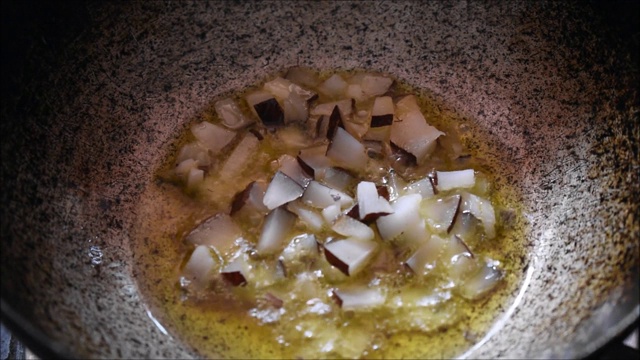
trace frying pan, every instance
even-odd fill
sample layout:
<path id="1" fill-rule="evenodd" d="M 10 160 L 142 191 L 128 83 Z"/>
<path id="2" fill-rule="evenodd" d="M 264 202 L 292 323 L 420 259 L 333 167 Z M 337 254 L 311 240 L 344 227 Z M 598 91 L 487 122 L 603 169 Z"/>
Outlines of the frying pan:
<path id="1" fill-rule="evenodd" d="M 296 64 L 323 69 L 365 68 L 386 72 L 428 92 L 444 108 L 478 127 L 504 167 L 500 174 L 520 190 L 527 225 L 527 254 L 518 286 L 495 319 L 496 326 L 470 346 L 470 358 L 572 358 L 589 356 L 638 320 L 639 204 L 638 36 L 622 36 L 599 3 L 518 2 L 172 2 L 88 2 L 49 4 L 3 2 L 2 191 L 2 251 L 0 256 L 3 320 L 42 356 L 67 356 L 85 358 L 185 358 L 199 356 L 154 309 L 154 299 L 143 290 L 145 282 L 132 244 L 141 196 L 154 182 L 153 172 L 169 156 L 180 133 L 218 96 L 254 83 L 266 76 Z"/>

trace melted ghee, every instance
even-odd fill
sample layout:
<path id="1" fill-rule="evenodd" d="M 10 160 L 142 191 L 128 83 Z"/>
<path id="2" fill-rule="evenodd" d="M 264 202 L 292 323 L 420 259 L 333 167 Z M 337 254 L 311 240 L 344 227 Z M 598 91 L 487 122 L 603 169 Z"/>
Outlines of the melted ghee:
<path id="1" fill-rule="evenodd" d="M 282 337 L 273 336 L 279 332 L 294 331 L 292 324 L 283 323 L 262 325 L 248 313 L 249 305 L 240 298 L 219 294 L 198 300 L 187 297 L 178 283 L 180 269 L 190 248 L 182 240 L 197 222 L 211 215 L 228 209 L 228 201 L 238 188 L 242 189 L 253 177 L 249 174 L 243 177 L 242 184 L 225 184 L 216 188 L 220 192 L 229 194 L 223 201 L 214 202 L 204 194 L 185 194 L 181 188 L 165 180 L 167 171 L 173 167 L 174 154 L 163 168 L 158 170 L 156 181 L 147 187 L 141 197 L 137 212 L 137 221 L 132 237 L 137 281 L 156 318 L 174 335 L 190 346 L 201 356 L 212 358 L 298 358 L 306 344 L 301 341 L 286 346 Z M 469 301 L 459 298 L 453 299 L 458 322 L 451 326 L 427 332 L 376 333 L 381 339 L 372 339 L 374 344 L 381 344 L 362 355 L 367 358 L 450 358 L 460 354 L 480 340 L 491 325 L 513 300 L 521 283 L 525 257 L 524 225 L 518 191 L 511 186 L 505 174 L 518 172 L 511 169 L 508 159 L 501 157 L 500 143 L 489 137 L 480 126 L 446 109 L 425 92 L 396 80 L 396 94 L 408 93 L 417 95 L 425 117 L 430 124 L 447 133 L 457 131 L 465 149 L 472 155 L 473 167 L 487 175 L 491 184 L 490 198 L 497 213 L 502 209 L 514 209 L 516 215 L 509 227 L 501 226 L 498 216 L 498 235 L 495 239 L 476 244 L 474 250 L 501 262 L 505 275 L 500 286 L 488 296 L 476 301 Z M 259 175 L 270 171 L 266 160 L 280 149 L 263 149 L 266 155 L 254 160 Z M 354 326 L 369 330 L 376 327 L 376 316 L 365 319 L 342 318 L 345 324 L 357 322 Z M 219 122 L 212 105 L 199 118 L 215 123 Z M 174 143 L 173 149 L 178 149 L 188 138 L 184 135 Z"/>

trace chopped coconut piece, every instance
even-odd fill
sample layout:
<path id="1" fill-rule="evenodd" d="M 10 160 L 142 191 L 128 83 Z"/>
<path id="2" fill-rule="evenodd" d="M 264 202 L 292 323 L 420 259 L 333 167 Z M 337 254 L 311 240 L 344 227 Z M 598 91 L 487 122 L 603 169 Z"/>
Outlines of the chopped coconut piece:
<path id="1" fill-rule="evenodd" d="M 339 127 L 344 129 L 344 123 L 341 116 L 339 108 L 336 106 L 329 117 L 329 122 L 328 122 L 326 135 L 329 140 L 332 140 L 335 135 L 337 128 Z"/>
<path id="2" fill-rule="evenodd" d="M 402 173 L 406 174 L 408 169 L 416 167 L 418 164 L 416 157 L 412 154 L 405 150 L 401 148 L 392 142 L 389 142 L 389 159 L 391 162 L 391 167 L 397 170 Z"/>
<path id="3" fill-rule="evenodd" d="M 392 203 L 393 213 L 379 217 L 376 222 L 381 237 L 385 240 L 392 240 L 409 229 L 417 226 L 420 221 L 419 213 L 420 203 L 422 199 L 419 194 L 411 194 L 402 196 Z"/>
<path id="4" fill-rule="evenodd" d="M 405 263 L 415 274 L 422 276 L 426 275 L 432 271 L 436 266 L 441 251 L 446 244 L 446 240 L 436 235 L 432 235 L 429 240 L 417 249 Z"/>
<path id="5" fill-rule="evenodd" d="M 368 129 L 366 129 L 366 133 L 363 135 L 363 139 L 379 141 L 385 143 L 389 142 L 391 132 L 391 128 L 394 118 L 394 107 L 392 98 L 388 96 L 376 98 L 372 110 Z"/>
<path id="6" fill-rule="evenodd" d="M 319 84 L 318 90 L 324 94 L 333 97 L 338 97 L 344 94 L 348 85 L 346 81 L 338 74 L 334 74 L 326 80 L 320 85 Z"/>
<path id="7" fill-rule="evenodd" d="M 495 226 L 496 222 L 496 218 L 494 209 L 490 201 L 488 200 L 470 193 L 465 193 L 462 194 L 460 209 L 463 213 L 469 213 L 482 222 L 487 238 L 491 239 L 496 236 Z"/>
<path id="8" fill-rule="evenodd" d="M 294 214 L 282 207 L 278 207 L 270 212 L 265 219 L 265 220 L 256 249 L 260 254 L 272 254 L 280 250 L 285 239 L 291 230 L 295 222 L 296 218 Z"/>
<path id="9" fill-rule="evenodd" d="M 212 254 L 208 246 L 202 245 L 198 245 L 192 253 L 183 270 L 183 276 L 188 280 L 200 287 L 206 286 L 213 276 L 212 271 L 217 264 L 217 261 Z"/>
<path id="10" fill-rule="evenodd" d="M 327 224 L 332 225 L 340 215 L 341 213 L 341 209 L 339 205 L 340 204 L 335 204 L 328 206 L 322 210 L 322 216 L 326 222 Z"/>
<path id="11" fill-rule="evenodd" d="M 289 80 L 278 77 L 275 79 L 265 83 L 263 89 L 269 92 L 277 98 L 281 99 L 285 99 L 289 97 L 291 93 L 303 99 L 305 102 L 317 96 L 313 91 L 307 90 Z"/>
<path id="12" fill-rule="evenodd" d="M 250 268 L 243 256 L 239 256 L 232 261 L 223 268 L 220 272 L 221 275 L 226 281 L 235 286 L 243 286 L 247 284 L 248 273 L 250 272 L 249 268 Z"/>
<path id="13" fill-rule="evenodd" d="M 361 87 L 362 85 L 362 90 L 368 97 L 379 96 L 387 92 L 392 84 L 393 83 L 393 79 L 380 75 L 368 74 L 363 77 Z"/>
<path id="14" fill-rule="evenodd" d="M 328 125 L 328 120 L 327 116 L 323 115 L 312 115 L 308 117 L 306 125 L 307 133 L 312 139 L 317 140 L 322 140 L 326 137 Z"/>
<path id="15" fill-rule="evenodd" d="M 305 99 L 295 92 L 291 92 L 287 98 L 283 100 L 284 106 L 284 120 L 286 124 L 297 123 L 303 123 L 307 121 L 309 113 L 308 104 Z"/>
<path id="16" fill-rule="evenodd" d="M 425 177 L 425 178 L 413 182 L 408 185 L 404 188 L 405 194 L 420 194 L 424 200 L 433 197 L 435 193 L 432 181 L 430 177 Z"/>
<path id="17" fill-rule="evenodd" d="M 463 280 L 471 273 L 477 270 L 479 265 L 473 253 L 462 239 L 454 235 L 455 236 L 450 236 L 442 259 L 443 263 L 448 267 L 448 272 L 450 276 L 455 282 L 459 282 Z"/>
<path id="18" fill-rule="evenodd" d="M 219 174 L 222 179 L 233 179 L 241 174 L 241 173 L 246 167 L 252 156 L 258 148 L 259 144 L 259 140 L 253 134 L 249 133 L 244 136 L 244 137 L 240 143 L 236 146 L 225 162 Z"/>
<path id="19" fill-rule="evenodd" d="M 254 122 L 252 119 L 244 115 L 240 109 L 237 103 L 233 99 L 229 98 L 218 101 L 214 104 L 215 110 L 217 114 L 220 118 L 222 120 L 222 124 L 227 127 L 235 130 L 240 129 Z"/>
<path id="20" fill-rule="evenodd" d="M 196 169 L 198 166 L 198 161 L 193 159 L 186 159 L 178 164 L 174 170 L 176 174 L 180 177 L 184 179 L 187 179 L 192 169 Z"/>
<path id="21" fill-rule="evenodd" d="M 284 79 L 278 76 L 277 78 L 267 82 L 263 85 L 263 89 L 279 99 L 286 99 L 292 91 L 291 92 L 290 86 L 294 84 L 288 80 Z"/>
<path id="22" fill-rule="evenodd" d="M 360 84 L 349 84 L 347 87 L 345 94 L 347 97 L 352 98 L 359 102 L 362 101 L 366 100 L 368 96 L 363 92 L 362 87 Z"/>
<path id="23" fill-rule="evenodd" d="M 372 229 L 368 226 L 361 222 L 350 217 L 346 215 L 342 215 L 333 223 L 332 229 L 337 233 L 344 236 L 349 237 L 360 240 L 372 240 L 374 237 L 374 233 Z"/>
<path id="24" fill-rule="evenodd" d="M 460 295 L 465 298 L 471 300 L 479 299 L 487 294 L 491 290 L 496 287 L 504 276 L 503 272 L 500 268 L 500 264 L 498 261 L 488 260 L 481 265 L 479 270 L 474 274 L 468 277 L 464 282 L 457 290 Z"/>
<path id="25" fill-rule="evenodd" d="M 427 123 L 418 106 L 414 95 L 410 95 L 405 97 L 397 103 L 397 108 L 396 113 L 397 119 L 391 126 L 391 133 L 390 138 L 392 142 L 401 148 L 415 156 L 418 164 L 422 164 L 435 148 L 437 138 L 445 134 Z"/>
<path id="26" fill-rule="evenodd" d="M 202 168 L 206 168 L 210 166 L 211 160 L 207 149 L 200 145 L 201 144 L 197 141 L 185 144 L 181 149 L 176 159 L 176 164 L 180 164 L 182 162 L 186 160 L 194 160 L 198 162 L 198 167 Z"/>
<path id="27" fill-rule="evenodd" d="M 302 167 L 309 175 L 317 177 L 316 173 L 320 173 L 326 168 L 332 166 L 332 161 L 326 155 L 327 149 L 327 145 L 322 145 L 314 147 L 300 150 L 299 154 L 297 158 L 300 163 Z"/>
<path id="28" fill-rule="evenodd" d="M 269 209 L 264 205 L 263 200 L 267 187 L 266 183 L 262 181 L 255 181 L 248 184 L 246 188 L 242 191 L 237 193 L 232 200 L 231 209 L 229 214 L 233 215 L 247 206 L 258 212 L 266 213 Z"/>
<path id="29" fill-rule="evenodd" d="M 229 215 L 221 213 L 213 216 L 206 220 L 187 235 L 186 241 L 198 245 L 205 245 L 213 247 L 222 257 L 229 255 L 233 249 L 235 240 L 242 236 L 242 230 L 232 219 Z"/>
<path id="30" fill-rule="evenodd" d="M 308 100 L 317 96 L 314 92 L 304 89 L 288 80 L 279 77 L 264 84 L 263 88 L 282 102 L 284 107 L 284 122 L 288 124 L 296 122 L 303 122 L 307 120 L 308 116 Z"/>
<path id="31" fill-rule="evenodd" d="M 263 90 L 259 90 L 248 93 L 245 98 L 245 99 L 249 107 L 256 116 L 258 115 L 255 111 L 254 106 L 258 104 L 274 98 L 273 94 Z"/>
<path id="32" fill-rule="evenodd" d="M 482 222 L 470 213 L 462 210 L 462 202 L 461 204 L 461 208 L 457 216 L 453 226 L 450 233 L 459 237 L 467 242 L 475 242 L 479 240 L 480 234 L 486 233 L 483 226 Z"/>
<path id="33" fill-rule="evenodd" d="M 202 183 L 204 179 L 204 171 L 200 169 L 195 168 L 191 168 L 188 175 L 187 180 L 187 188 L 193 189 L 194 188 Z"/>
<path id="34" fill-rule="evenodd" d="M 291 178 L 280 171 L 277 171 L 269 184 L 263 199 L 264 204 L 270 211 L 289 202 L 301 197 L 304 192 L 304 188 Z"/>
<path id="35" fill-rule="evenodd" d="M 357 193 L 359 217 L 360 220 L 365 221 L 372 220 L 382 215 L 387 215 L 393 213 L 393 208 L 384 197 L 378 195 L 378 191 L 374 183 L 366 181 L 361 181 L 357 187 Z"/>
<path id="36" fill-rule="evenodd" d="M 322 229 L 324 223 L 322 215 L 315 209 L 311 207 L 306 205 L 300 200 L 296 200 L 289 203 L 287 205 L 288 210 L 296 214 L 302 222 L 303 222 L 313 230 L 318 231 Z M 338 209 L 339 212 L 339 206 Z"/>
<path id="37" fill-rule="evenodd" d="M 339 204 L 341 208 L 345 208 L 349 206 L 353 203 L 353 198 L 338 190 L 323 185 L 316 181 L 311 181 L 307 187 L 302 197 L 302 201 L 307 204 L 316 208 L 325 208 L 328 206 L 335 204 Z"/>
<path id="38" fill-rule="evenodd" d="M 449 232 L 459 211 L 461 195 L 455 194 L 444 198 L 434 199 L 428 199 L 422 202 L 420 209 L 420 213 L 425 217 L 430 228 L 439 233 Z"/>
<path id="39" fill-rule="evenodd" d="M 368 309 L 379 307 L 385 303 L 386 297 L 384 293 L 379 289 L 375 289 L 363 287 L 353 287 L 336 289 L 332 292 L 342 310 L 350 310 L 354 311 L 363 310 L 370 310 Z"/>
<path id="40" fill-rule="evenodd" d="M 260 90 L 247 94 L 246 99 L 247 103 L 254 113 L 262 122 L 266 126 L 279 126 L 284 125 L 284 112 L 280 105 L 271 93 Z"/>
<path id="41" fill-rule="evenodd" d="M 206 148 L 209 149 L 212 154 L 217 154 L 232 141 L 236 133 L 223 127 L 205 121 L 191 125 L 191 131 L 201 145 Z"/>
<path id="42" fill-rule="evenodd" d="M 394 116 L 394 106 L 392 98 L 387 96 L 376 98 L 373 106 L 371 120 L 371 128 L 383 127 L 392 125 Z"/>
<path id="43" fill-rule="evenodd" d="M 436 171 L 437 181 L 437 189 L 440 191 L 444 191 L 453 189 L 458 188 L 472 188 L 475 184 L 475 177 L 473 169 L 465 169 L 467 170 L 449 171 Z"/>
<path id="44" fill-rule="evenodd" d="M 343 240 L 338 240 L 327 243 L 324 245 L 326 258 L 329 263 L 337 268 L 347 275 L 352 276 L 356 274 L 363 269 L 366 264 L 372 257 L 378 246 L 376 242 L 370 241 L 365 241 L 353 239 L 347 239 Z"/>
<path id="45" fill-rule="evenodd" d="M 286 246 L 281 255 L 281 259 L 287 262 L 290 262 L 298 259 L 313 258 L 317 256 L 319 252 L 318 249 L 318 244 L 315 235 L 311 234 L 303 234 L 293 238 L 290 243 Z"/>
<path id="46" fill-rule="evenodd" d="M 414 224 L 407 227 L 404 232 L 404 239 L 410 243 L 419 244 L 423 243 L 429 239 L 431 235 L 430 231 L 426 228 L 426 222 L 424 219 L 420 218 L 418 222 Z"/>
<path id="47" fill-rule="evenodd" d="M 279 260 L 284 268 L 286 273 L 288 276 L 297 274 L 308 269 L 309 263 L 318 258 L 319 254 L 318 244 L 314 235 L 310 234 L 300 234 L 302 235 L 295 236 L 283 250 L 279 258 Z"/>
<path id="48" fill-rule="evenodd" d="M 400 196 L 406 194 L 406 182 L 397 172 L 392 169 L 386 177 L 386 181 L 389 194 L 389 200 L 392 201 L 396 200 Z"/>
<path id="49" fill-rule="evenodd" d="M 281 261 L 275 260 L 262 261 L 257 262 L 246 253 L 245 256 L 249 265 L 249 272 L 245 273 L 247 282 L 256 289 L 260 289 L 269 287 L 285 279 L 286 277 L 286 270 Z"/>
<path id="50" fill-rule="evenodd" d="M 349 190 L 354 183 L 355 182 L 355 178 L 349 174 L 349 172 L 343 169 L 336 167 L 327 167 L 320 175 L 318 179 L 325 184 L 330 187 L 344 192 L 345 191 Z"/>
<path id="51" fill-rule="evenodd" d="M 353 101 L 350 99 L 345 99 L 337 101 L 319 104 L 314 107 L 310 110 L 310 115 L 319 116 L 330 116 L 337 105 L 342 116 L 348 116 L 352 114 L 353 110 Z"/>
<path id="52" fill-rule="evenodd" d="M 315 88 L 320 84 L 320 80 L 317 75 L 313 70 L 302 67 L 293 67 L 288 70 L 286 75 L 286 79 L 294 83 L 310 88 Z"/>

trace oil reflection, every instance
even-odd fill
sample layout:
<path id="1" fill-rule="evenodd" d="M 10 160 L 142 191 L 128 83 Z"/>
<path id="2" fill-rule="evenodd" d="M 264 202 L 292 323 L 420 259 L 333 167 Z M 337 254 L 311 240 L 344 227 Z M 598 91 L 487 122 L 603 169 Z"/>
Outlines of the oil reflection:
<path id="1" fill-rule="evenodd" d="M 529 263 L 522 286 L 515 300 L 502 317 L 496 322 L 482 339 L 471 348 L 457 358 L 460 359 L 465 359 L 474 358 L 474 353 L 492 338 L 497 333 L 502 329 L 514 312 L 517 307 L 519 306 L 530 283 L 534 272 L 537 266 L 537 259 L 534 255 Z"/>

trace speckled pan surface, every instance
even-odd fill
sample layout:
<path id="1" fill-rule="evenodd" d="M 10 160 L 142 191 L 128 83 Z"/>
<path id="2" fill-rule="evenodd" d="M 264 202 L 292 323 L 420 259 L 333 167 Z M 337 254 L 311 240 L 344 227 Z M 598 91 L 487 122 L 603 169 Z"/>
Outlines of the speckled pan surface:
<path id="1" fill-rule="evenodd" d="M 512 165 L 507 173 L 509 181 L 522 188 L 531 229 L 527 238 L 530 254 L 518 307 L 508 309 L 504 326 L 469 356 L 473 358 L 580 357 L 594 351 L 638 317 L 639 210 L 640 192 L 638 69 L 624 44 L 607 31 L 597 6 L 538 2 L 204 2 L 161 2 L 89 3 L 76 6 L 71 17 L 74 27 L 59 33 L 42 33 L 29 49 L 23 72 L 12 76 L 15 92 L 2 98 L 2 237 L 1 268 L 3 312 L 16 311 L 77 357 L 117 358 L 178 358 L 197 356 L 189 347 L 162 333 L 149 316 L 144 297 L 139 293 L 129 240 L 137 199 L 153 178 L 150 171 L 162 162 L 179 132 L 217 95 L 252 84 L 264 76 L 295 64 L 322 68 L 370 68 L 392 74 L 430 92 L 446 109 L 480 125 Z"/>

